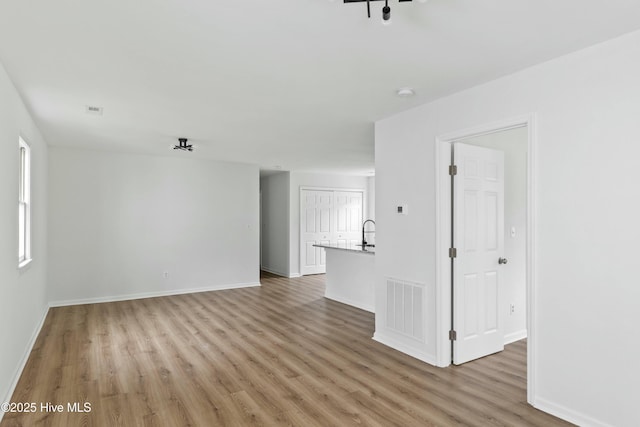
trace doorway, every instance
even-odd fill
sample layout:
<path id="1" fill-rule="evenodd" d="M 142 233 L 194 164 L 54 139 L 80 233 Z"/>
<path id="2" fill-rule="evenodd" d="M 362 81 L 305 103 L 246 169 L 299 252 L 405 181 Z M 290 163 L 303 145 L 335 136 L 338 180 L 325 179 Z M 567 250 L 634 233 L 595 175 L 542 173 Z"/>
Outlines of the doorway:
<path id="1" fill-rule="evenodd" d="M 520 151 L 510 146 L 508 151 L 518 153 L 522 158 L 514 160 L 513 153 L 507 155 L 507 174 L 512 177 L 514 166 L 524 182 L 518 187 L 512 182 L 507 183 L 505 214 L 505 251 L 511 254 L 509 269 L 502 270 L 510 286 L 501 288 L 499 312 L 506 327 L 503 339 L 504 344 L 527 337 L 527 387 L 529 399 L 533 394 L 533 358 L 535 346 L 535 297 L 534 279 L 535 229 L 535 117 L 530 115 L 485 125 L 440 136 L 436 142 L 437 233 L 437 243 L 436 294 L 438 311 L 437 316 L 437 366 L 447 366 L 451 364 L 455 342 L 449 338 L 459 338 L 451 332 L 454 318 L 452 280 L 455 276 L 452 259 L 449 250 L 452 246 L 452 181 L 448 171 L 452 158 L 451 147 L 457 143 L 468 145 L 504 149 L 509 140 L 521 142 Z M 520 161 L 518 165 L 511 164 Z"/>

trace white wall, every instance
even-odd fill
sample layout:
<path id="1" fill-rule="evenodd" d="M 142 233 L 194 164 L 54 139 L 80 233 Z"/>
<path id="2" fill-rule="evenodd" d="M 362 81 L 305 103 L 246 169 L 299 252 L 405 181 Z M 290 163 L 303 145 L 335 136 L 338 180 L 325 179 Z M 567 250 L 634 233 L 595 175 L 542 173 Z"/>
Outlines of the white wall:
<path id="1" fill-rule="evenodd" d="M 368 198 L 366 219 L 371 219 L 375 220 L 375 177 L 367 177 L 367 194 Z"/>
<path id="2" fill-rule="evenodd" d="M 49 178 L 50 189 L 49 232 L 49 254 L 50 299 L 53 303 L 118 299 L 146 295 L 156 295 L 259 284 L 259 172 L 257 166 L 180 158 L 112 153 L 52 147 L 50 151 Z M 168 278 L 162 276 L 166 270 Z"/>
<path id="3" fill-rule="evenodd" d="M 375 221 L 375 176 L 367 177 L 367 187 L 366 192 L 367 200 L 367 204 L 364 219 L 371 219 Z M 368 243 L 372 244 L 376 244 L 376 234 L 375 232 L 368 235 L 367 238 Z M 369 223 L 367 226 L 367 230 L 375 230 L 375 225 L 372 227 Z"/>
<path id="4" fill-rule="evenodd" d="M 365 199 L 364 206 L 367 207 L 367 177 L 357 176 L 291 172 L 290 175 L 290 230 L 289 238 L 290 254 L 290 276 L 300 276 L 300 254 L 299 250 L 300 244 L 300 187 L 315 187 L 334 188 L 357 189 L 363 190 Z"/>
<path id="5" fill-rule="evenodd" d="M 35 334 L 39 329 L 47 310 L 46 298 L 47 272 L 47 146 L 35 125 L 2 65 L 0 63 L 0 148 L 2 152 L 0 159 L 0 335 L 0 402 L 10 401 L 10 394 L 30 350 Z M 31 167 L 32 179 L 31 185 L 32 219 L 32 263 L 18 271 L 18 161 L 19 157 L 18 142 L 20 134 L 30 146 L 32 159 Z M 0 410 L 0 420 L 3 414 Z"/>
<path id="6" fill-rule="evenodd" d="M 262 240 L 262 253 L 261 268 L 284 277 L 289 275 L 289 182 L 289 172 L 281 172 L 263 177 L 260 181 L 262 200 L 261 222 Z"/>
<path id="7" fill-rule="evenodd" d="M 403 124 L 397 126 L 395 121 L 404 119 L 404 115 L 376 123 L 376 210 L 376 296 L 375 339 L 429 363 L 436 364 L 436 356 L 435 251 L 435 183 L 433 178 L 435 165 L 434 145 L 416 131 L 414 120 L 404 120 Z M 425 325 L 423 339 L 418 339 L 389 327 L 387 300 L 388 283 L 400 282 L 411 283 L 422 289 L 422 316 Z M 408 214 L 402 215 L 397 213 L 397 206 L 406 205 Z M 418 114 L 419 120 L 426 122 L 432 119 Z M 399 145 L 394 147 L 393 140 L 399 141 Z M 405 122 L 409 127 L 403 128 Z"/>
<path id="8" fill-rule="evenodd" d="M 526 126 L 463 140 L 464 144 L 475 145 L 498 150 L 504 152 L 505 168 L 505 197 L 504 201 L 505 237 L 504 256 L 509 260 L 506 265 L 501 266 L 502 287 L 504 291 L 504 301 L 507 305 L 501 308 L 504 313 L 504 324 L 505 342 L 508 343 L 526 337 L 526 220 L 527 198 L 527 153 L 528 131 Z M 511 237 L 511 227 L 515 227 L 516 235 Z M 510 313 L 509 304 L 514 304 L 514 312 Z"/>
<path id="9" fill-rule="evenodd" d="M 635 269 L 638 255 L 640 204 L 638 196 L 640 139 L 640 31 L 534 67 L 383 120 L 376 124 L 376 166 L 378 242 L 376 258 L 377 293 L 387 275 L 400 275 L 433 284 L 435 267 L 435 138 L 439 135 L 530 113 L 537 116 L 536 190 L 537 206 L 534 334 L 536 341 L 532 400 L 535 406 L 582 425 L 640 426 L 640 414 L 637 410 L 637 380 L 640 376 L 640 344 L 636 338 L 640 315 L 640 290 Z M 410 203 L 410 214 L 400 221 L 386 209 L 401 198 Z M 434 347 L 425 342 L 424 349 L 430 352 Z"/>

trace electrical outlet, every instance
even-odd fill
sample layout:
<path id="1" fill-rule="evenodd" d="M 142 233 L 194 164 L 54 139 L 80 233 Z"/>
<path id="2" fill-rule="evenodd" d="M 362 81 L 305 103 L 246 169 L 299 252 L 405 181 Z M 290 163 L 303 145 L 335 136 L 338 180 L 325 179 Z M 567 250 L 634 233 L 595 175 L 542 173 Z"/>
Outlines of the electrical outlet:
<path id="1" fill-rule="evenodd" d="M 509 314 L 512 315 L 515 313 L 515 306 L 512 302 L 510 305 Z"/>
<path id="2" fill-rule="evenodd" d="M 164 279 L 168 279 L 169 277 L 169 273 L 170 272 L 167 271 L 163 272 L 163 277 Z"/>

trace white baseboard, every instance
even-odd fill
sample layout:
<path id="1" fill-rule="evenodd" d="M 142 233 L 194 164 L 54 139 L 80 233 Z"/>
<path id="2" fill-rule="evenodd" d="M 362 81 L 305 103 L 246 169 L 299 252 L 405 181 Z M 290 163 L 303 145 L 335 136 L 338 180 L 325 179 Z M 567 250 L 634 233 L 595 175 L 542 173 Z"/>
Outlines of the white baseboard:
<path id="1" fill-rule="evenodd" d="M 524 330 L 518 331 L 505 335 L 504 340 L 504 345 L 507 345 L 520 340 L 527 338 L 527 331 L 525 328 Z"/>
<path id="2" fill-rule="evenodd" d="M 578 412 L 572 410 L 544 399 L 536 397 L 533 406 L 538 409 L 579 426 L 590 427 L 612 427 L 612 425 L 605 423 Z"/>
<path id="3" fill-rule="evenodd" d="M 286 273 L 273 269 L 268 268 L 263 266 L 261 266 L 261 270 L 275 275 L 283 277 L 288 278 L 290 277 L 288 273 Z"/>
<path id="4" fill-rule="evenodd" d="M 162 291 L 114 296 L 101 297 L 75 300 L 57 301 L 53 301 L 49 303 L 49 307 L 58 307 L 76 305 L 92 304 L 113 302 L 131 300 L 151 298 L 187 294 L 214 291 L 234 289 L 250 287 L 258 287 L 262 285 L 258 282 L 253 282 L 249 283 L 245 283 L 225 285 L 216 285 L 208 287 Z"/>
<path id="5" fill-rule="evenodd" d="M 0 403 L 6 402 L 10 402 L 13 394 L 30 355 L 36 342 L 38 336 L 43 326 L 50 308 L 46 307 L 43 314 L 28 343 L 22 358 L 14 375 L 12 383 L 4 399 L 0 400 Z M 4 411 L 0 411 L 0 423 L 2 420 L 4 415 Z"/>
<path id="6" fill-rule="evenodd" d="M 302 277 L 302 275 L 298 273 L 286 273 L 276 270 L 261 266 L 261 270 L 273 274 L 283 277 L 288 278 L 297 278 Z"/>
<path id="7" fill-rule="evenodd" d="M 375 307 L 372 305 L 363 304 L 346 299 L 329 293 L 325 293 L 325 298 L 358 308 L 359 309 L 372 313 L 375 313 Z"/>
<path id="8" fill-rule="evenodd" d="M 387 335 L 382 334 L 379 332 L 375 332 L 372 339 L 378 342 L 403 353 L 429 364 L 437 367 L 435 355 L 428 354 L 407 345 Z"/>

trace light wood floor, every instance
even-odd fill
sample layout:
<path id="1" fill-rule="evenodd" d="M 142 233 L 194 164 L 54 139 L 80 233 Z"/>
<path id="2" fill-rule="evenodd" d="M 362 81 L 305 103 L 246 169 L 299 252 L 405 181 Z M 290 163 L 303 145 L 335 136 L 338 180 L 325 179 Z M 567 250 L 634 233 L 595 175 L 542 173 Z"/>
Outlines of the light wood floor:
<path id="1" fill-rule="evenodd" d="M 6 414 L 0 426 L 234 426 L 259 425 L 326 426 L 366 425 L 379 426 L 486 426 L 559 426 L 568 424 L 526 405 L 526 342 L 509 345 L 503 353 L 457 367 L 435 368 L 373 341 L 374 315 L 324 298 L 324 276 L 309 276 L 299 279 L 286 279 L 264 274 L 262 287 L 51 309 L 13 396 L 13 402 L 53 403 L 90 402 L 91 413 L 62 413 Z"/>

